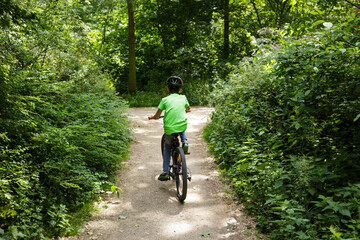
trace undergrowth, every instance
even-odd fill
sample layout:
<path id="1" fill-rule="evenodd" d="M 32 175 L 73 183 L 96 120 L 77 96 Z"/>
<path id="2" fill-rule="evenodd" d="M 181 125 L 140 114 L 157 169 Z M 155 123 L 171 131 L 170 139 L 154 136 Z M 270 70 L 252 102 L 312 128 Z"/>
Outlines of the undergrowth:
<path id="1" fill-rule="evenodd" d="M 250 212 L 258 216 L 259 227 L 273 239 L 360 239 L 360 166 L 359 162 L 360 150 L 360 127 L 359 123 L 360 85 L 358 78 L 360 71 L 359 33 L 353 29 L 358 23 L 358 17 L 343 25 L 335 26 L 326 22 L 323 29 L 311 32 L 307 36 L 295 37 L 284 37 L 278 45 L 274 44 L 261 47 L 254 58 L 246 59 L 241 63 L 238 70 L 233 72 L 228 81 L 219 82 L 212 97 L 217 109 L 205 130 L 204 134 L 220 168 L 229 179 L 234 190 Z"/>
<path id="2" fill-rule="evenodd" d="M 52 73 L 40 73 L 47 76 L 35 76 L 42 81 L 24 82 L 29 92 L 8 94 L 8 98 L 12 99 L 7 109 L 12 109 L 12 115 L 2 111 L 0 138 L 1 153 L 0 170 L 0 239 L 44 239 L 75 233 L 83 218 L 90 211 L 92 202 L 98 198 L 101 193 L 109 189 L 114 183 L 116 171 L 119 167 L 122 160 L 126 158 L 130 139 L 127 120 L 123 113 L 127 105 L 115 92 L 107 86 L 106 77 L 98 72 L 93 72 L 93 77 L 85 77 L 80 73 L 65 81 L 51 81 Z"/>
<path id="3" fill-rule="evenodd" d="M 197 80 L 193 80 L 189 81 L 185 81 L 183 87 L 183 91 L 181 94 L 185 94 L 191 106 L 205 106 L 210 104 L 209 98 L 212 90 L 212 86 L 205 81 Z M 166 85 L 166 80 L 164 80 L 163 86 L 160 87 L 158 91 L 138 91 L 135 95 L 125 94 L 120 95 L 128 102 L 130 107 L 157 107 L 159 104 L 162 98 L 168 96 Z M 149 87 L 149 89 L 153 89 L 153 87 Z"/>

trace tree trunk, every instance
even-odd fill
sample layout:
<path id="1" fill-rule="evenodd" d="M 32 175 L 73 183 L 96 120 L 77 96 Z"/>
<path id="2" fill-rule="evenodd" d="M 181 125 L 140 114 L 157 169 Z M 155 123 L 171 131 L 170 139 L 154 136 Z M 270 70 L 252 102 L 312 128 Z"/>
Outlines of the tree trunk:
<path id="1" fill-rule="evenodd" d="M 260 16 L 258 10 L 254 1 L 255 0 L 251 0 L 251 2 L 255 11 L 258 21 L 260 28 L 262 28 L 262 25 Z"/>
<path id="2" fill-rule="evenodd" d="M 229 20 L 229 0 L 224 0 L 224 37 L 223 35 L 224 39 L 223 54 L 224 59 L 228 58 L 229 56 Z"/>
<path id="3" fill-rule="evenodd" d="M 133 95 L 136 94 L 136 87 L 137 89 L 136 82 L 136 74 L 135 53 L 135 22 L 133 6 L 133 0 L 128 0 L 127 4 L 128 6 L 128 35 L 129 55 L 129 70 L 128 89 L 129 93 Z"/>

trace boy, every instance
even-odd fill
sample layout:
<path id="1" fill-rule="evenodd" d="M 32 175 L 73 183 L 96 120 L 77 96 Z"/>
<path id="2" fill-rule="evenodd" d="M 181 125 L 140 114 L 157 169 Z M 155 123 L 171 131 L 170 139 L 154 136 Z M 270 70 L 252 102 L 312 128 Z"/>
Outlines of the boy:
<path id="1" fill-rule="evenodd" d="M 165 143 L 164 141 L 163 164 L 163 172 L 158 178 L 158 180 L 163 181 L 169 180 L 169 167 L 171 155 L 171 145 L 173 137 L 171 134 L 176 133 L 181 133 L 180 135 L 183 146 L 185 152 L 187 152 L 187 140 L 185 135 L 185 131 L 187 128 L 187 123 L 186 112 L 190 112 L 190 107 L 186 96 L 181 95 L 183 82 L 181 78 L 176 76 L 171 76 L 167 81 L 169 95 L 161 100 L 156 113 L 153 117 L 153 119 L 159 119 L 162 111 L 165 110 L 164 119 L 163 118 L 164 128 L 164 135 Z"/>

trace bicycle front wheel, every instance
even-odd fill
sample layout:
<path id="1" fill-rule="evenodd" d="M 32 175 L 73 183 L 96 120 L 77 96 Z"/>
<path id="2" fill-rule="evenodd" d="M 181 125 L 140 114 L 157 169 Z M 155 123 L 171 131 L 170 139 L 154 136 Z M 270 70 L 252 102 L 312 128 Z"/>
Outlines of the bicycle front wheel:
<path id="1" fill-rule="evenodd" d="M 173 158 L 174 156 L 173 161 L 176 162 L 176 180 L 177 196 L 180 202 L 182 202 L 186 199 L 187 193 L 187 169 L 184 151 L 181 147 L 177 147 L 174 153 Z"/>

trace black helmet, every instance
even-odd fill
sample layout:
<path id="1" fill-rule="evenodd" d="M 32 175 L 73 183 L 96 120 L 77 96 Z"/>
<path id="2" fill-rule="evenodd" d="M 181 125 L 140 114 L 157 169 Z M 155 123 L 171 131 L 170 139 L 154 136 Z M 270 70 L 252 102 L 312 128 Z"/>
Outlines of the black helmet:
<path id="1" fill-rule="evenodd" d="M 167 81 L 167 85 L 170 86 L 182 87 L 183 83 L 183 81 L 180 77 L 176 76 L 173 76 L 169 77 Z"/>

